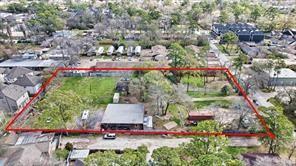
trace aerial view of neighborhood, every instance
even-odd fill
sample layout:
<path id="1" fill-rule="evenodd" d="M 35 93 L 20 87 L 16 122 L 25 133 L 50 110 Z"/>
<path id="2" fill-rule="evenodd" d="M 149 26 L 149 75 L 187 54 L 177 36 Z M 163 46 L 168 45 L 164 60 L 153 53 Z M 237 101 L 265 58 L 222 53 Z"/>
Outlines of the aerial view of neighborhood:
<path id="1" fill-rule="evenodd" d="M 296 166 L 296 0 L 291 0 L 0 0 L 0 166 Z"/>

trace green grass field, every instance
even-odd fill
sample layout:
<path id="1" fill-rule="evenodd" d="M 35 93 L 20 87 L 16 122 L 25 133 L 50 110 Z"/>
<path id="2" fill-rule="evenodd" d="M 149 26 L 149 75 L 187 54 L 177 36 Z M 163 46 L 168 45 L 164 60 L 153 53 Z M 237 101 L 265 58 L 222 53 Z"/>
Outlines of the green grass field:
<path id="1" fill-rule="evenodd" d="M 208 106 L 212 105 L 216 105 L 223 108 L 228 108 L 232 103 L 231 101 L 227 100 L 207 100 L 203 101 L 198 101 L 194 102 L 195 105 L 197 109 L 201 109 Z"/>
<path id="2" fill-rule="evenodd" d="M 61 82 L 61 86 L 57 89 L 48 92 L 43 99 L 36 104 L 36 107 L 41 114 L 38 116 L 34 117 L 26 122 L 27 126 L 32 124 L 34 128 L 49 128 L 49 129 L 69 127 L 75 125 L 75 121 L 76 117 L 80 116 L 82 112 L 86 109 L 91 110 L 96 110 L 97 108 L 104 107 L 108 104 L 112 102 L 112 100 L 116 84 L 116 78 L 112 77 L 97 77 L 93 78 L 79 77 L 71 77 L 67 78 L 62 78 Z"/>
<path id="3" fill-rule="evenodd" d="M 72 91 L 79 96 L 84 100 L 87 102 L 92 102 L 88 104 L 94 105 L 101 104 L 107 104 L 111 102 L 112 102 L 112 98 L 114 93 L 114 91 L 116 84 L 116 78 L 112 77 L 96 77 L 92 78 L 80 77 L 71 77 L 67 78 L 62 79 L 62 85 L 59 90 L 64 91 Z"/>
<path id="4" fill-rule="evenodd" d="M 216 92 L 207 92 L 205 95 L 204 92 L 200 91 L 202 92 L 194 91 L 190 91 L 186 93 L 188 94 L 188 95 L 194 98 L 200 98 L 207 97 L 205 98 L 210 97 L 220 97 L 222 96 L 221 92 L 217 91 L 218 92 L 214 91 Z"/>

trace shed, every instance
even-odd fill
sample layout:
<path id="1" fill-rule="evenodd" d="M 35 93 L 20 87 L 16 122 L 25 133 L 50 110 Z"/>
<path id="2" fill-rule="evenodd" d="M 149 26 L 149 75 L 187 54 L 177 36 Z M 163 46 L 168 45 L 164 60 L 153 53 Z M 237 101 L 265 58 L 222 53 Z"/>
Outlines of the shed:
<path id="1" fill-rule="evenodd" d="M 163 125 L 166 130 L 171 130 L 177 127 L 177 123 L 173 121 L 169 122 Z"/>
<path id="2" fill-rule="evenodd" d="M 91 150 L 86 149 L 88 150 L 82 150 L 74 149 L 74 150 L 70 152 L 70 158 L 69 156 L 70 160 L 72 160 L 83 159 L 87 157 L 89 155 L 90 151 Z"/>
<path id="3" fill-rule="evenodd" d="M 213 120 L 215 115 L 214 114 L 213 112 L 207 111 L 191 111 L 188 113 L 188 117 L 187 120 L 191 123 L 198 122 L 196 121 L 209 120 Z"/>
<path id="4" fill-rule="evenodd" d="M 113 99 L 113 103 L 119 103 L 120 94 L 118 93 L 114 93 Z"/>
<path id="5" fill-rule="evenodd" d="M 101 123 L 101 127 L 104 129 L 109 130 L 109 129 L 114 130 L 133 130 L 131 129 L 137 130 L 141 130 L 143 129 L 144 119 L 144 105 L 142 104 L 108 104 L 107 108 L 106 109 Z"/>
<path id="6" fill-rule="evenodd" d="M 89 116 L 89 110 L 84 110 L 86 111 L 83 111 L 81 120 L 82 119 L 83 120 L 87 120 Z"/>

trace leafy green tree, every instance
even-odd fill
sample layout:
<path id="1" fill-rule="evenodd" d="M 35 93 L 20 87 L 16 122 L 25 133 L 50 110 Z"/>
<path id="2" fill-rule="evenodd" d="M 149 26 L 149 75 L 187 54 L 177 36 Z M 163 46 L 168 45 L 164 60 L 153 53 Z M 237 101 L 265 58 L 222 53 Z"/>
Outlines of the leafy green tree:
<path id="1" fill-rule="evenodd" d="M 69 151 L 65 149 L 57 149 L 55 152 L 55 156 L 58 160 L 62 160 L 62 161 L 66 159 L 69 153 Z"/>
<path id="2" fill-rule="evenodd" d="M 203 155 L 221 152 L 227 147 L 228 143 L 228 141 L 226 137 L 220 136 L 219 137 L 213 136 L 209 136 L 203 137 L 195 136 L 197 137 L 193 137 L 193 141 L 185 145 L 185 150 L 188 154 L 194 158 L 197 158 Z M 216 121 L 212 120 L 207 120 L 205 121 L 199 122 L 196 126 L 192 128 L 193 131 L 204 132 L 221 132 L 224 130 L 223 129 Z"/>
<path id="3" fill-rule="evenodd" d="M 172 43 L 170 47 L 170 51 L 168 56 L 172 59 L 172 64 L 170 64 L 174 67 L 181 67 L 186 66 L 184 65 L 188 62 L 185 61 L 186 54 L 186 50 L 178 43 Z"/>
<path id="4" fill-rule="evenodd" d="M 227 45 L 226 49 L 227 47 L 227 50 L 230 44 L 234 44 L 238 42 L 238 38 L 236 34 L 233 32 L 229 32 L 225 33 L 222 37 L 222 39 Z"/>
<path id="5" fill-rule="evenodd" d="M 263 116 L 268 126 L 275 136 L 274 140 L 273 138 L 267 137 L 262 138 L 263 143 L 265 143 L 268 147 L 268 153 L 274 154 L 278 153 L 286 147 L 293 139 L 293 133 L 294 127 L 293 125 L 287 118 L 283 113 L 283 108 L 278 106 L 276 107 L 271 107 L 267 108 L 263 107 L 258 108 L 264 113 Z"/>
<path id="6" fill-rule="evenodd" d="M 122 165 L 131 166 L 146 166 L 146 155 L 148 152 L 148 150 L 146 146 L 140 146 L 137 150 L 131 149 L 125 149 L 123 155 L 122 153 L 121 160 L 125 163 Z"/>
<path id="7" fill-rule="evenodd" d="M 106 166 L 115 165 L 121 165 L 122 163 L 121 158 L 113 151 L 107 151 L 103 152 L 99 152 L 91 154 L 83 161 L 85 161 L 85 165 L 89 166 L 94 165 Z"/>
<path id="8" fill-rule="evenodd" d="M 179 25 L 181 21 L 182 15 L 178 12 L 174 12 L 176 13 L 172 13 L 171 16 L 171 25 Z"/>
<path id="9" fill-rule="evenodd" d="M 148 13 L 150 19 L 152 20 L 156 20 L 160 18 L 161 16 L 161 12 L 156 10 L 157 9 L 151 9 Z"/>
<path id="10" fill-rule="evenodd" d="M 204 136 L 206 137 L 195 136 L 191 142 L 187 144 L 186 144 L 182 147 L 183 149 L 182 154 L 187 157 L 190 166 L 191 165 L 201 165 L 199 166 L 206 165 L 212 166 L 217 165 L 242 165 L 241 161 L 238 160 L 234 158 L 236 156 L 232 156 L 230 153 L 229 154 L 227 149 L 228 147 L 228 138 L 221 136 Z M 197 126 L 193 127 L 192 129 L 193 131 L 218 133 L 223 131 L 223 129 L 216 121 L 212 120 L 206 120 L 208 121 L 203 121 L 198 123 Z"/>
<path id="11" fill-rule="evenodd" d="M 196 29 L 198 28 L 199 23 L 201 15 L 203 12 L 203 8 L 202 10 L 201 6 L 196 3 L 193 5 L 192 6 L 191 10 L 187 12 L 187 18 L 189 21 L 189 28 L 190 28 L 192 32 Z"/>
<path id="12" fill-rule="evenodd" d="M 239 20 L 239 16 L 244 13 L 245 8 L 239 3 L 234 3 L 232 7 L 232 11 L 235 17 L 235 20 L 238 21 Z"/>
<path id="13" fill-rule="evenodd" d="M 224 85 L 221 89 L 221 95 L 226 96 L 228 96 L 230 93 L 230 87 L 228 85 Z"/>
<path id="14" fill-rule="evenodd" d="M 73 144 L 68 142 L 67 144 L 66 142 L 65 148 L 66 150 L 71 151 L 73 150 Z"/>
<path id="15" fill-rule="evenodd" d="M 154 150 L 152 156 L 153 160 L 153 164 L 157 165 L 158 166 L 169 166 L 167 165 L 182 166 L 183 164 L 183 160 L 181 159 L 177 148 L 173 148 L 167 147 L 166 146 Z"/>
<path id="16" fill-rule="evenodd" d="M 236 69 L 235 74 L 239 74 L 239 79 L 240 77 L 240 75 L 243 65 L 247 63 L 248 61 L 248 57 L 246 55 L 240 54 L 238 57 L 234 58 L 233 63 L 234 68 Z"/>
<path id="17" fill-rule="evenodd" d="M 27 10 L 26 5 L 25 3 L 10 3 L 9 5 L 8 3 L 7 10 L 8 12 L 13 13 L 18 13 L 16 14 L 20 13 L 24 13 L 28 12 L 28 8 Z"/>
<path id="18" fill-rule="evenodd" d="M 93 165 L 108 166 L 112 165 L 129 166 L 146 166 L 146 155 L 148 152 L 147 147 L 143 146 L 141 146 L 136 149 L 138 150 L 129 149 L 125 149 L 122 155 L 119 155 L 114 152 L 115 151 L 110 151 L 100 152 L 94 153 L 88 156 L 85 160 L 85 164 L 88 165 Z"/>
<path id="19" fill-rule="evenodd" d="M 62 18 L 60 16 L 60 12 L 59 8 L 55 5 L 49 4 L 42 2 L 38 3 L 33 3 L 30 8 L 31 8 L 31 11 L 37 16 L 28 21 L 29 28 L 30 27 L 33 31 L 42 32 L 43 32 L 49 35 L 58 30 L 62 30 L 64 26 L 64 22 Z"/>
<path id="20" fill-rule="evenodd" d="M 222 23 L 228 23 L 229 21 L 229 16 L 228 11 L 224 10 L 222 10 L 220 14 L 219 21 Z"/>
<path id="21" fill-rule="evenodd" d="M 259 17 L 263 15 L 263 8 L 261 6 L 257 5 L 256 5 L 252 7 L 251 16 L 252 21 L 255 22 Z"/>

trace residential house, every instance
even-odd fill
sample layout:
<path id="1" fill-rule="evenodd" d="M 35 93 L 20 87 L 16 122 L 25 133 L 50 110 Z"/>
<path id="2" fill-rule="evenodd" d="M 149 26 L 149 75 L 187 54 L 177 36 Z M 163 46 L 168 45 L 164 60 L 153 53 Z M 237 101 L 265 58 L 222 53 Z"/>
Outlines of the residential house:
<path id="1" fill-rule="evenodd" d="M 264 40 L 265 37 L 263 32 L 258 30 L 255 26 L 245 23 L 235 23 L 233 24 L 213 24 L 212 27 L 212 34 L 215 36 L 220 36 L 230 31 L 234 32 L 238 37 L 239 41 L 251 41 L 257 43 L 258 43 Z"/>
<path id="2" fill-rule="evenodd" d="M 287 68 L 283 68 L 277 71 L 273 70 L 274 71 L 270 72 L 269 79 L 269 85 L 272 86 L 296 86 L 296 72 L 295 72 L 292 70 Z"/>
<path id="3" fill-rule="evenodd" d="M 290 160 L 281 158 L 278 154 L 259 153 L 258 153 L 245 153 L 241 155 L 243 157 L 241 157 L 244 162 L 244 165 L 249 166 L 260 165 L 264 164 L 262 165 L 292 165 L 290 166 L 294 165 L 292 161 Z"/>
<path id="4" fill-rule="evenodd" d="M 22 67 L 15 67 L 11 69 L 7 69 L 5 72 L 4 81 L 8 83 L 12 83 L 16 81 L 18 77 L 22 76 L 26 74 L 31 75 L 33 75 L 33 71 L 29 69 Z"/>
<path id="5" fill-rule="evenodd" d="M 4 109 L 10 113 L 13 113 L 23 107 L 29 100 L 29 96 L 25 88 L 18 85 L 11 84 L 9 85 L 2 85 L 0 92 L 0 107 Z"/>
<path id="6" fill-rule="evenodd" d="M 9 59 L 5 61 L 0 63 L 0 67 L 5 68 L 9 68 L 20 67 L 30 69 L 35 71 L 39 71 L 44 69 L 51 68 L 64 67 L 64 65 L 63 61 L 59 61 L 50 59 L 43 60 L 39 59 Z"/>
<path id="7" fill-rule="evenodd" d="M 241 51 L 247 55 L 248 55 L 249 58 L 253 58 L 258 57 L 260 53 L 260 49 L 253 45 L 248 44 L 244 42 L 242 42 L 238 44 L 241 50 Z"/>
<path id="8" fill-rule="evenodd" d="M 7 151 L 0 157 L 0 161 L 2 160 L 3 165 L 16 165 L 20 166 L 31 165 L 63 165 L 62 162 L 57 161 L 55 160 L 51 160 L 51 157 L 59 142 L 58 138 L 54 137 L 54 133 L 44 134 L 39 133 L 41 132 L 37 132 L 35 133 L 23 133 L 17 136 L 14 146 L 8 147 L 7 146 Z"/>
<path id="9" fill-rule="evenodd" d="M 37 76 L 31 75 L 26 74 L 26 75 L 21 76 L 17 78 L 17 80 L 13 83 L 16 85 L 22 86 L 23 87 L 28 91 L 29 95 L 34 95 L 40 88 L 42 84 L 42 78 Z"/>

